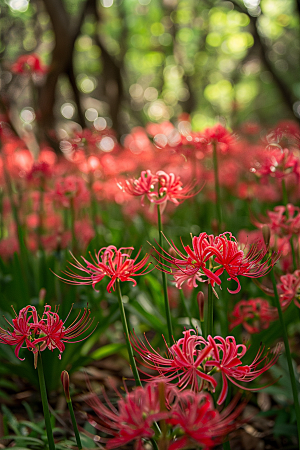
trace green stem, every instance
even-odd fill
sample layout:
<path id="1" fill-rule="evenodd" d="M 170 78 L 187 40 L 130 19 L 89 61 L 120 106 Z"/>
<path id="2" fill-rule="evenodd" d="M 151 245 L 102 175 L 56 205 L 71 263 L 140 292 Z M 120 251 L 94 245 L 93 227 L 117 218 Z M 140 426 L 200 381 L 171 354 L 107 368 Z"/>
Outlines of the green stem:
<path id="1" fill-rule="evenodd" d="M 285 180 L 286 179 L 282 178 L 282 191 L 283 203 L 285 207 L 287 206 L 288 202 L 288 198 L 286 186 Z"/>
<path id="2" fill-rule="evenodd" d="M 3 239 L 4 235 L 4 229 L 3 212 L 3 198 L 4 196 L 2 188 L 0 188 L 0 239 Z"/>
<path id="3" fill-rule="evenodd" d="M 226 450 L 231 450 L 230 443 L 229 441 L 225 441 L 223 444 L 223 449 Z"/>
<path id="4" fill-rule="evenodd" d="M 293 270 L 296 271 L 297 269 L 296 255 L 293 241 L 293 237 L 290 238 L 290 243 L 292 255 L 293 266 Z"/>
<path id="5" fill-rule="evenodd" d="M 82 448 L 82 446 L 80 436 L 79 434 L 75 416 L 72 403 L 72 402 L 71 398 L 69 402 L 68 400 L 67 403 L 69 410 L 73 427 L 77 444 L 78 449 L 81 450 Z"/>
<path id="6" fill-rule="evenodd" d="M 167 286 L 167 280 L 166 273 L 162 271 L 162 276 L 163 288 L 164 296 L 165 310 L 167 323 L 168 331 L 168 345 L 171 346 L 173 342 L 173 334 L 171 316 L 168 297 Z M 162 223 L 161 218 L 160 205 L 157 205 L 158 222 L 159 242 L 161 249 L 163 249 L 162 230 Z"/>
<path id="7" fill-rule="evenodd" d="M 131 367 L 134 377 L 136 384 L 136 386 L 142 386 L 142 384 L 139 375 L 134 357 L 132 348 L 129 336 L 128 326 L 123 303 L 120 285 L 120 281 L 118 279 L 116 283 L 116 288 L 121 316 L 121 319 L 125 336 L 128 353 Z"/>
<path id="8" fill-rule="evenodd" d="M 72 251 L 75 255 L 76 254 L 77 244 L 75 229 L 75 214 L 74 199 L 72 198 L 70 202 L 71 220 L 71 225 L 72 243 Z"/>
<path id="9" fill-rule="evenodd" d="M 183 291 L 181 288 L 179 291 L 180 292 L 180 296 L 181 302 L 184 312 L 185 316 L 188 317 L 190 324 L 190 325 L 193 329 L 193 326 L 190 312 L 188 308 L 186 303 L 187 301 L 184 296 Z"/>
<path id="10" fill-rule="evenodd" d="M 210 335 L 213 337 L 213 293 L 211 284 L 208 284 L 208 305 L 207 309 L 206 328 L 206 338 L 209 334 Z"/>
<path id="11" fill-rule="evenodd" d="M 48 441 L 49 446 L 49 450 L 55 450 L 55 447 L 53 435 L 51 424 L 50 415 L 48 404 L 47 394 L 45 381 L 44 376 L 41 354 L 39 352 L 38 358 L 37 365 L 39 381 L 41 396 L 44 415 Z"/>
<path id="12" fill-rule="evenodd" d="M 215 141 L 213 144 L 213 160 L 214 172 L 215 184 L 216 204 L 216 212 L 218 224 L 218 232 L 220 233 L 222 226 L 222 218 L 221 199 L 220 186 L 219 182 L 218 163 L 217 148 L 217 144 Z"/>
<path id="13" fill-rule="evenodd" d="M 292 363 L 292 360 L 290 351 L 287 332 L 280 303 L 279 297 L 277 289 L 274 271 L 273 267 L 271 271 L 271 275 L 273 286 L 274 292 L 275 304 L 277 308 L 283 337 L 288 365 L 289 372 L 291 383 L 294 400 L 294 404 L 297 422 L 297 426 L 299 446 L 300 446 L 300 409 L 296 381 Z"/>

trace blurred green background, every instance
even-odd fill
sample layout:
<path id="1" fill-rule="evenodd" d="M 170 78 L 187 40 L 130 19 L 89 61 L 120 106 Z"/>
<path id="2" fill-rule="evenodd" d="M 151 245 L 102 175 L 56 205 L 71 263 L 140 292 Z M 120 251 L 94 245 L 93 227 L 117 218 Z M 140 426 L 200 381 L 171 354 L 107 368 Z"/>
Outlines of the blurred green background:
<path id="1" fill-rule="evenodd" d="M 193 129 L 201 129 L 218 121 L 236 129 L 246 121 L 269 125 L 283 119 L 300 119 L 300 85 L 299 74 L 300 36 L 300 0 L 246 0 L 242 1 L 180 0 L 1 0 L 0 19 L 1 41 L 0 46 L 1 68 L 1 113 L 9 112 L 10 118 L 17 129 L 31 129 L 35 123 L 35 117 L 46 136 L 52 136 L 54 129 L 60 138 L 75 122 L 85 127 L 97 120 L 98 127 L 112 126 L 121 140 L 135 126 L 143 126 L 149 121 L 174 120 L 183 113 L 191 114 Z M 23 76 L 11 72 L 11 66 L 21 54 L 37 53 L 49 70 L 45 75 Z M 33 99 L 32 82 L 37 89 Z"/>

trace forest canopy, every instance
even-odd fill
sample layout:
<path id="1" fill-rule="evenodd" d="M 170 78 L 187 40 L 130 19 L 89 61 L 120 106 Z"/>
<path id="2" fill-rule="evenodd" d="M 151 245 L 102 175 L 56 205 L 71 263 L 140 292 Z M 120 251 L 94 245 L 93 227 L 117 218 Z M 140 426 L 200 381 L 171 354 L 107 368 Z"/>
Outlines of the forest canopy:
<path id="1" fill-rule="evenodd" d="M 24 129 L 38 129 L 40 138 L 66 130 L 75 123 L 83 127 L 95 124 L 99 127 L 112 126 L 121 140 L 134 126 L 144 126 L 148 122 L 176 121 L 182 113 L 189 113 L 194 130 L 199 130 L 218 121 L 232 128 L 239 128 L 245 121 L 271 125 L 283 119 L 300 119 L 300 106 L 299 56 L 300 52 L 299 28 L 300 0 L 246 0 L 242 1 L 146 0 L 5 0 L 0 11 L 1 48 L 1 109 L 3 114 L 8 114 L 12 124 L 19 133 Z M 42 70 L 32 73 L 16 71 L 14 65 L 21 55 L 38 55 Z"/>

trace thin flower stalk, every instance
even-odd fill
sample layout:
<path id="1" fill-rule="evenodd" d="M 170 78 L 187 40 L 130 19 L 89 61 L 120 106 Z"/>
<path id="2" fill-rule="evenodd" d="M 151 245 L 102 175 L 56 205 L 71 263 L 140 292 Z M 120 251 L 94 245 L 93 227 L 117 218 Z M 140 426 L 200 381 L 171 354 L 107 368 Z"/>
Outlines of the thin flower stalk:
<path id="1" fill-rule="evenodd" d="M 208 295 L 207 312 L 207 316 L 205 321 L 206 323 L 206 337 L 214 334 L 213 331 L 214 320 L 213 319 L 213 293 L 211 284 L 208 284 Z"/>
<path id="2" fill-rule="evenodd" d="M 39 353 L 37 364 L 39 381 L 42 403 L 44 416 L 47 435 L 48 440 L 49 450 L 55 450 L 55 446 L 52 428 L 48 403 L 46 387 L 44 376 L 42 360 L 41 353 Z"/>
<path id="3" fill-rule="evenodd" d="M 218 232 L 220 233 L 222 226 L 222 218 L 221 199 L 221 195 L 219 179 L 218 163 L 217 144 L 217 143 L 214 139 L 213 144 L 213 158 L 214 172 L 215 184 L 216 204 L 216 210 L 218 226 Z"/>
<path id="4" fill-rule="evenodd" d="M 300 408 L 298 394 L 297 386 L 292 361 L 288 338 L 287 330 L 285 324 L 279 298 L 274 271 L 272 268 L 271 275 L 274 290 L 275 304 L 277 308 L 282 331 L 285 348 L 289 371 L 290 378 L 294 401 L 294 405 L 295 409 L 297 423 L 298 441 L 300 447 Z"/>
<path id="5" fill-rule="evenodd" d="M 131 367 L 134 377 L 136 385 L 137 386 L 142 386 L 142 385 L 137 368 L 130 339 L 129 334 L 126 316 L 121 292 L 120 282 L 121 281 L 117 280 L 116 287 L 120 312 L 123 329 L 125 336 L 128 354 Z"/>
<path id="6" fill-rule="evenodd" d="M 82 445 L 79 433 L 75 416 L 71 398 L 70 396 L 69 387 L 69 375 L 67 371 L 63 371 L 61 374 L 61 379 L 65 395 L 66 400 L 70 414 L 75 436 L 78 449 L 80 450 L 82 449 Z"/>
<path id="7" fill-rule="evenodd" d="M 171 316 L 169 303 L 167 285 L 167 279 L 166 274 L 163 270 L 162 273 L 163 288 L 164 296 L 164 300 L 166 317 L 168 330 L 168 335 L 169 345 L 171 344 L 173 337 L 173 333 Z M 159 243 L 160 246 L 163 250 L 162 229 L 162 224 L 160 206 L 158 203 L 157 207 L 158 221 Z"/>

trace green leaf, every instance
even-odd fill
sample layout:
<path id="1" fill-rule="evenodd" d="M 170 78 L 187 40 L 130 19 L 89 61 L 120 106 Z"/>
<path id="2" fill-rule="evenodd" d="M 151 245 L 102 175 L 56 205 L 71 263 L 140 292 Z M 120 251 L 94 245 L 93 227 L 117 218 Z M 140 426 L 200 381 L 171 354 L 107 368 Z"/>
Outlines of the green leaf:
<path id="1" fill-rule="evenodd" d="M 108 344 L 94 351 L 90 356 L 95 360 L 99 360 L 116 353 L 125 348 L 126 346 L 125 344 L 117 343 L 111 343 L 113 344 Z"/>

